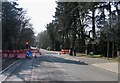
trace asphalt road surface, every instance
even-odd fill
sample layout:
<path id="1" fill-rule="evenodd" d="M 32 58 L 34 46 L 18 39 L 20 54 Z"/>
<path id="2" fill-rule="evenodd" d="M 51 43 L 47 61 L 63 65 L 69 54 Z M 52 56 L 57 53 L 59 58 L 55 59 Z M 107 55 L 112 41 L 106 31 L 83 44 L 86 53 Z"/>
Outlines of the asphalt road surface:
<path id="1" fill-rule="evenodd" d="M 20 60 L 14 68 L 12 68 L 10 75 L 5 78 L 5 81 L 118 81 L 118 75 L 115 73 L 102 69 L 95 67 L 91 65 L 87 64 L 83 62 L 77 61 L 70 59 L 66 59 L 60 55 L 59 55 L 55 53 L 48 52 L 44 50 L 40 50 L 42 51 L 42 55 L 37 55 L 37 58 L 28 59 L 24 59 Z"/>

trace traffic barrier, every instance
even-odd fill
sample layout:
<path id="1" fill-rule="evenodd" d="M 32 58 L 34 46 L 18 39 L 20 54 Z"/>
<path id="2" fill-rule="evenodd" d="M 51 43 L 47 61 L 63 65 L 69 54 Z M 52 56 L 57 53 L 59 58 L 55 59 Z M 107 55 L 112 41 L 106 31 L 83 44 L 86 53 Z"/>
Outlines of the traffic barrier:
<path id="1" fill-rule="evenodd" d="M 38 49 L 36 53 L 37 55 L 41 55 L 41 53 Z"/>
<path id="2" fill-rule="evenodd" d="M 4 58 L 8 57 L 11 58 L 26 58 L 26 52 L 30 50 L 28 49 L 24 49 L 26 50 L 1 50 L 0 54 L 1 52 L 0 56 Z M 41 53 L 39 49 L 31 49 L 32 53 L 35 53 L 37 55 L 41 55 Z"/>
<path id="3" fill-rule="evenodd" d="M 69 54 L 69 50 L 65 50 L 65 54 Z"/>
<path id="4" fill-rule="evenodd" d="M 6 50 L 2 50 L 2 52 L 1 57 L 4 58 L 8 57 L 8 51 Z"/>
<path id="5" fill-rule="evenodd" d="M 32 54 L 33 53 L 36 53 L 38 51 L 35 49 L 31 49 Z"/>
<path id="6" fill-rule="evenodd" d="M 66 49 L 62 49 L 60 53 L 61 54 L 69 54 L 69 50 Z"/>
<path id="7" fill-rule="evenodd" d="M 37 55 L 41 55 L 41 51 L 40 53 L 39 49 L 31 49 L 31 52 L 36 54 Z"/>
<path id="8" fill-rule="evenodd" d="M 37 49 L 39 55 L 41 55 L 41 53 L 39 49 Z"/>
<path id="9" fill-rule="evenodd" d="M 15 50 L 9 50 L 9 58 L 15 58 Z"/>
<path id="10" fill-rule="evenodd" d="M 2 50 L 0 50 L 0 57 L 2 57 Z"/>
<path id="11" fill-rule="evenodd" d="M 37 54 L 41 55 L 41 53 L 39 49 L 37 49 Z"/>
<path id="12" fill-rule="evenodd" d="M 16 52 L 17 58 L 26 58 L 26 50 L 19 50 Z"/>

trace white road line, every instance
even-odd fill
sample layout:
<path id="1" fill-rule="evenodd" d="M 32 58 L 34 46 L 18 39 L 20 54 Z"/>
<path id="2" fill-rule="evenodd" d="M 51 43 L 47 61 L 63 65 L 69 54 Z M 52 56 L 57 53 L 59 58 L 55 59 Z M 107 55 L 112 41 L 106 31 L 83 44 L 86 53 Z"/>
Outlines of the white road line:
<path id="1" fill-rule="evenodd" d="M 33 79 L 32 79 L 34 75 L 34 58 L 33 56 L 32 61 L 31 68 L 33 69 L 30 70 L 31 72 L 30 71 L 31 75 L 29 79 L 29 81 L 33 81 Z"/>
<path id="2" fill-rule="evenodd" d="M 2 78 L 2 73 L 4 72 L 14 65 L 22 59 L 20 59 L 16 61 L 12 64 L 6 68 L 4 70 L 0 72 Z M 4 80 L 5 82 L 5 80 L 10 74 L 6 76 L 0 81 L 0 83 L 2 83 Z"/>
<path id="3" fill-rule="evenodd" d="M 1 74 L 7 70 L 12 66 L 17 63 L 17 62 L 21 60 L 22 59 L 20 59 L 16 61 L 3 70 L 1 72 L 0 70 L 0 74 Z"/>
<path id="4" fill-rule="evenodd" d="M 3 78 L 0 82 L 1 83 L 4 81 L 5 81 L 5 79 L 9 76 L 5 76 L 4 79 Z"/>

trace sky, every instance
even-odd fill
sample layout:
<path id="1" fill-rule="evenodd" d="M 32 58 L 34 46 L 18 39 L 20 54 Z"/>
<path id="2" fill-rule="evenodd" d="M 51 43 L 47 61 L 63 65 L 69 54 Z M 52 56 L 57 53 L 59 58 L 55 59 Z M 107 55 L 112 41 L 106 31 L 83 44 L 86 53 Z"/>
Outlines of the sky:
<path id="1" fill-rule="evenodd" d="M 19 6 L 25 9 L 26 11 L 27 9 L 27 16 L 31 18 L 30 23 L 34 24 L 33 25 L 34 31 L 35 31 L 35 35 L 36 35 L 41 32 L 47 29 L 45 28 L 46 24 L 50 23 L 51 22 L 53 22 L 51 21 L 55 19 L 53 17 L 55 14 L 55 8 L 57 5 L 55 2 L 55 0 L 19 0 L 17 1 L 19 5 Z"/>

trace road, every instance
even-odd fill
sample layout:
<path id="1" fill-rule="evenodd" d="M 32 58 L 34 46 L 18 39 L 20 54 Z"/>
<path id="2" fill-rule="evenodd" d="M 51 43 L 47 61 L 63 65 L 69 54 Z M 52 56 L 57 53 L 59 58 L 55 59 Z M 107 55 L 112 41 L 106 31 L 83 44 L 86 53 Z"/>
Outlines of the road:
<path id="1" fill-rule="evenodd" d="M 102 69 L 98 68 L 83 62 L 77 61 L 73 59 L 67 59 L 61 56 L 56 53 L 48 52 L 44 50 L 40 50 L 42 51 L 42 55 L 37 55 L 37 58 L 29 59 L 23 59 L 18 62 L 20 63 L 18 63 L 11 69 L 9 75 L 3 80 L 8 81 L 118 81 L 118 77 L 117 73 L 115 73 Z M 2 74 L 5 75 L 3 76 L 7 75 L 7 72 L 6 72 Z"/>

